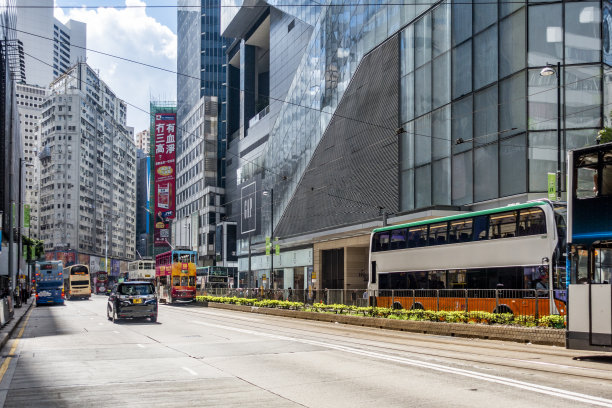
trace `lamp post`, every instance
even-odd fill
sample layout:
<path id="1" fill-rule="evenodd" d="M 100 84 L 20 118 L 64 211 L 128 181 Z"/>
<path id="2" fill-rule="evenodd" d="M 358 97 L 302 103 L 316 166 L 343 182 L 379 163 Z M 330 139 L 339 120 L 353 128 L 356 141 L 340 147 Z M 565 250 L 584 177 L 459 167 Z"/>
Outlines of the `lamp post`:
<path id="1" fill-rule="evenodd" d="M 263 191 L 263 195 L 270 195 L 270 206 L 271 210 L 270 225 L 271 230 L 270 231 L 270 252 L 271 256 L 270 281 L 270 285 L 272 285 L 272 278 L 274 271 L 274 252 L 273 248 L 274 242 L 274 201 L 273 188 L 270 188 L 270 190 Z"/>
<path id="2" fill-rule="evenodd" d="M 558 202 L 561 198 L 561 80 L 560 76 L 561 72 L 561 63 L 557 62 L 556 68 L 552 65 L 547 63 L 545 67 L 541 70 L 540 75 L 545 76 L 556 75 L 557 81 L 557 193 L 556 195 Z"/>

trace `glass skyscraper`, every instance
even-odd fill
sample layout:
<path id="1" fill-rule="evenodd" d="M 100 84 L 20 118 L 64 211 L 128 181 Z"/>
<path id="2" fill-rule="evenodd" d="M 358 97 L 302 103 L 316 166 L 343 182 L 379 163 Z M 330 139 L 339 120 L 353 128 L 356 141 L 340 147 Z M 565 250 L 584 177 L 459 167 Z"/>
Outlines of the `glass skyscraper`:
<path id="1" fill-rule="evenodd" d="M 239 253 L 247 254 L 249 234 L 252 242 L 263 242 L 266 236 L 278 236 L 285 252 L 310 244 L 314 273 L 326 274 L 325 252 L 333 239 L 346 255 L 351 248 L 367 246 L 367 233 L 388 214 L 391 223 L 503 205 L 547 196 L 547 174 L 564 168 L 566 150 L 595 143 L 596 131 L 609 122 L 610 80 L 610 43 L 608 25 L 610 3 L 557 1 L 547 2 L 461 1 L 369 3 L 337 1 L 307 6 L 272 0 L 269 5 L 269 50 L 270 122 L 262 133 L 251 122 L 257 114 L 246 105 L 228 101 L 229 110 L 239 106 L 243 117 L 228 124 L 231 129 L 242 128 L 242 133 L 230 142 L 229 151 L 242 159 L 228 167 L 228 182 L 238 187 L 227 195 L 230 216 L 246 225 L 242 211 L 246 192 L 256 196 L 257 228 L 240 229 Z M 262 21 L 261 13 L 237 0 L 223 0 L 222 33 L 241 38 L 246 45 L 262 42 L 255 34 Z M 232 52 L 240 56 L 236 85 L 242 87 L 250 69 L 244 45 L 239 51 L 229 50 L 231 91 Z M 561 83 L 561 136 L 558 144 L 557 74 Z M 560 63 L 561 70 L 553 76 L 540 76 L 543 67 Z M 340 287 L 352 278 L 347 268 L 333 286 Z M 274 190 L 274 203 L 256 192 Z M 296 27 L 305 42 L 304 47 L 293 38 Z M 263 147 L 253 147 L 260 133 L 265 134 Z M 348 237 L 366 237 L 354 244 Z M 238 270 L 247 269 L 245 257 Z M 290 64 L 296 54 L 300 63 Z M 242 99 L 248 89 L 240 89 Z M 246 189 L 254 182 L 258 188 Z"/>

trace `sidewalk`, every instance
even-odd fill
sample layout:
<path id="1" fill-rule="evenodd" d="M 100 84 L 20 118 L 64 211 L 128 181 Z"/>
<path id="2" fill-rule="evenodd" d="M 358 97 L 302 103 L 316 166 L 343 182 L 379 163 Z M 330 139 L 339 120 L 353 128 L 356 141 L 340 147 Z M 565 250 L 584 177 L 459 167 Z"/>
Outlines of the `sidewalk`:
<path id="1" fill-rule="evenodd" d="M 14 308 L 14 315 L 12 319 L 0 329 L 0 351 L 8 341 L 17 327 L 19 325 L 23 318 L 34 304 L 36 302 L 35 297 L 32 296 L 28 301 L 28 303 L 24 304 L 19 308 Z"/>

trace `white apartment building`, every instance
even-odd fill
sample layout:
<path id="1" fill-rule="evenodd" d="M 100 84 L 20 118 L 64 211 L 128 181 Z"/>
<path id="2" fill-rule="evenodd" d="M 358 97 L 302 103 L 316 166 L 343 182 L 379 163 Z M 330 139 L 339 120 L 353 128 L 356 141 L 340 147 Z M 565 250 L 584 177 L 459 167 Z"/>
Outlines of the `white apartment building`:
<path id="1" fill-rule="evenodd" d="M 147 155 L 149 154 L 150 150 L 150 130 L 146 129 L 139 132 L 135 135 L 135 142 L 136 148 L 141 150 Z"/>
<path id="2" fill-rule="evenodd" d="M 86 24 L 70 19 L 65 25 L 54 17 L 54 0 L 19 0 L 17 10 L 17 38 L 23 45 L 23 50 L 25 54 L 25 82 L 47 87 L 53 80 L 66 71 L 76 63 L 86 61 Z"/>
<path id="3" fill-rule="evenodd" d="M 20 123 L 20 130 L 23 143 L 24 171 L 23 183 L 25 191 L 24 204 L 30 205 L 30 228 L 23 231 L 23 233 L 32 237 L 38 239 L 40 234 L 39 227 L 39 192 L 40 162 L 38 158 L 38 154 L 40 149 L 40 121 L 42 114 L 42 106 L 48 92 L 45 88 L 33 85 L 21 84 L 16 84 L 16 97 Z"/>
<path id="4" fill-rule="evenodd" d="M 211 265 L 215 254 L 214 245 L 215 225 L 220 222 L 225 212 L 222 199 L 225 192 L 223 188 L 217 186 L 217 169 L 218 145 L 217 139 L 218 119 L 218 97 L 204 96 L 179 123 L 181 139 L 177 145 L 176 209 L 176 218 L 172 225 L 173 235 L 172 239 L 176 246 L 197 248 L 201 264 Z"/>
<path id="5" fill-rule="evenodd" d="M 136 150 L 132 133 L 126 127 L 126 103 L 118 98 L 87 63 L 79 63 L 51 84 L 51 92 L 44 103 L 41 124 L 42 149 L 40 154 L 41 166 L 40 196 L 41 214 L 40 229 L 46 252 L 71 250 L 81 254 L 104 256 L 108 239 L 108 258 L 129 260 L 135 258 L 136 166 Z"/>

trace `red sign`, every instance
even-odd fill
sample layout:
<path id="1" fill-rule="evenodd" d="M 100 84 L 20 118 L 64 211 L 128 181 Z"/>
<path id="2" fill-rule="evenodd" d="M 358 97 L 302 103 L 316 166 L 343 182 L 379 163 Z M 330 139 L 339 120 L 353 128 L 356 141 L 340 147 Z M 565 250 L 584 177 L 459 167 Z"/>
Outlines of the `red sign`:
<path id="1" fill-rule="evenodd" d="M 175 214 L 175 168 L 176 126 L 176 113 L 159 113 L 155 115 L 155 181 L 154 188 L 155 202 L 154 206 L 155 210 L 155 218 L 154 241 L 156 246 L 167 246 L 170 239 L 170 232 L 168 220 L 174 218 Z"/>

